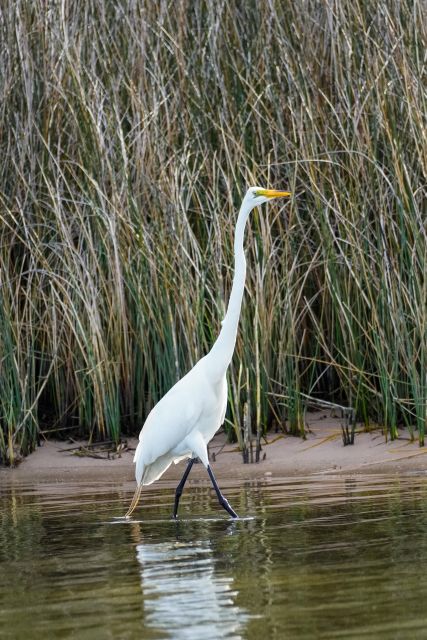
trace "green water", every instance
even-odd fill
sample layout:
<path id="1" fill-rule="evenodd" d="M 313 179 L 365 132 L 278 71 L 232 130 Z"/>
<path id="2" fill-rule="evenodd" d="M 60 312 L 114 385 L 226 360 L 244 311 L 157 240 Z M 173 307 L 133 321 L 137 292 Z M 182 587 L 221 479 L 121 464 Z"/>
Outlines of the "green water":
<path id="1" fill-rule="evenodd" d="M 419 476 L 397 479 L 374 476 L 353 478 L 327 477 L 312 481 L 291 479 L 223 485 L 224 492 L 243 519 L 233 522 L 219 509 L 209 484 L 189 483 L 181 501 L 181 521 L 170 521 L 174 489 L 159 482 L 147 489 L 133 523 L 114 520 L 126 511 L 133 487 L 102 483 L 47 484 L 10 483 L 9 474 L 0 475 L 0 637 L 6 639 L 28 638 L 125 639 L 193 639 L 242 638 L 246 639 L 427 638 L 427 478 Z"/>

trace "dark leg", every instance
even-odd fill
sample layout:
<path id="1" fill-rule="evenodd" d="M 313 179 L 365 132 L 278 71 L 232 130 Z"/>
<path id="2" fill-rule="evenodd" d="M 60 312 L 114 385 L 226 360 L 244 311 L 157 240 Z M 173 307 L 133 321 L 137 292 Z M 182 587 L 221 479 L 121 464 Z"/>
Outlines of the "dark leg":
<path id="1" fill-rule="evenodd" d="M 217 495 L 220 505 L 234 518 L 238 518 L 237 513 L 232 509 L 227 500 L 223 495 L 220 490 L 210 466 L 208 464 L 207 470 L 211 479 L 212 483 Z"/>
<path id="2" fill-rule="evenodd" d="M 174 509 L 173 516 L 176 520 L 177 516 L 178 507 L 180 498 L 182 494 L 184 486 L 193 465 L 196 460 L 197 459 L 193 458 L 189 460 L 187 467 L 181 480 L 176 489 L 175 496 Z"/>

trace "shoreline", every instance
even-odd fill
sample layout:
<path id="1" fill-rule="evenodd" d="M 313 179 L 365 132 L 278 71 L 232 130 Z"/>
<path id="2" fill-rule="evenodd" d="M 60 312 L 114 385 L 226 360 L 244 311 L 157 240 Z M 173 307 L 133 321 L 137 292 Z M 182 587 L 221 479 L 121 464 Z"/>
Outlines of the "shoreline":
<path id="1" fill-rule="evenodd" d="M 409 431 L 401 429 L 397 440 L 386 442 L 382 431 L 378 428 L 367 432 L 356 430 L 355 443 L 344 447 L 342 442 L 340 420 L 320 413 L 307 415 L 307 439 L 281 434 L 267 434 L 267 444 L 263 444 L 260 462 L 244 464 L 236 444 L 227 444 L 225 434 L 219 431 L 209 445 L 210 458 L 215 453 L 215 459 L 211 461 L 213 471 L 218 479 L 233 479 L 241 481 L 272 477 L 319 476 L 331 474 L 418 474 L 427 473 L 427 448 L 420 448 L 417 442 L 411 442 Z M 26 482 L 30 480 L 37 482 L 49 481 L 62 483 L 89 480 L 106 481 L 110 480 L 134 483 L 133 453 L 137 443 L 137 438 L 127 438 L 128 448 L 113 459 L 100 459 L 72 454 L 70 450 L 83 443 L 47 440 L 15 468 L 0 467 L 0 481 Z M 172 464 L 162 477 L 164 481 L 175 482 L 181 478 L 185 468 L 185 462 L 176 465 Z M 191 478 L 195 480 L 208 480 L 206 472 L 202 465 L 197 464 L 192 469 Z"/>

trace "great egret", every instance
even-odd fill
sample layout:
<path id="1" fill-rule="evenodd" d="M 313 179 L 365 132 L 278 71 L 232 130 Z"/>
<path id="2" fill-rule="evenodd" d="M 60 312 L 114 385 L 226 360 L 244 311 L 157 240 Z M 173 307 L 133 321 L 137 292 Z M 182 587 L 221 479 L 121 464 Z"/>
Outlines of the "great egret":
<path id="1" fill-rule="evenodd" d="M 178 505 L 184 486 L 193 464 L 197 456 L 206 468 L 221 505 L 234 519 L 237 515 L 219 489 L 208 460 L 207 445 L 224 421 L 227 403 L 227 388 L 226 373 L 234 351 L 246 275 L 246 263 L 243 245 L 245 225 L 252 209 L 274 198 L 291 196 L 289 192 L 250 187 L 243 199 L 236 225 L 234 246 L 235 258 L 235 272 L 227 311 L 218 337 L 209 353 L 196 363 L 194 367 L 169 390 L 150 412 L 139 436 L 139 441 L 134 458 L 137 487 L 126 517 L 130 517 L 138 503 L 142 487 L 158 480 L 171 464 L 189 458 L 189 462 L 182 478 L 176 489 L 173 516 L 177 517 Z"/>

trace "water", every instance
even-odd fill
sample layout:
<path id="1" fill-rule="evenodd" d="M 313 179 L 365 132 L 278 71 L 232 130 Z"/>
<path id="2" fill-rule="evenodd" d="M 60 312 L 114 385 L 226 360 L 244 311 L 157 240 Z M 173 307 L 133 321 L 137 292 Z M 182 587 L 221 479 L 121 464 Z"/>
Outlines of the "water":
<path id="1" fill-rule="evenodd" d="M 132 523 L 114 519 L 126 511 L 133 487 L 102 483 L 32 484 L 12 483 L 0 474 L 0 637 L 6 639 L 37 638 L 118 639 L 223 639 L 325 639 L 346 638 L 405 639 L 426 638 L 427 550 L 427 478 L 421 476 L 332 478 L 255 481 L 240 485 L 222 483 L 226 495 L 243 519 L 233 522 L 217 505 L 215 496 L 207 484 L 189 483 L 181 501 L 181 521 L 170 521 L 174 488 L 159 482 L 148 488 Z"/>

